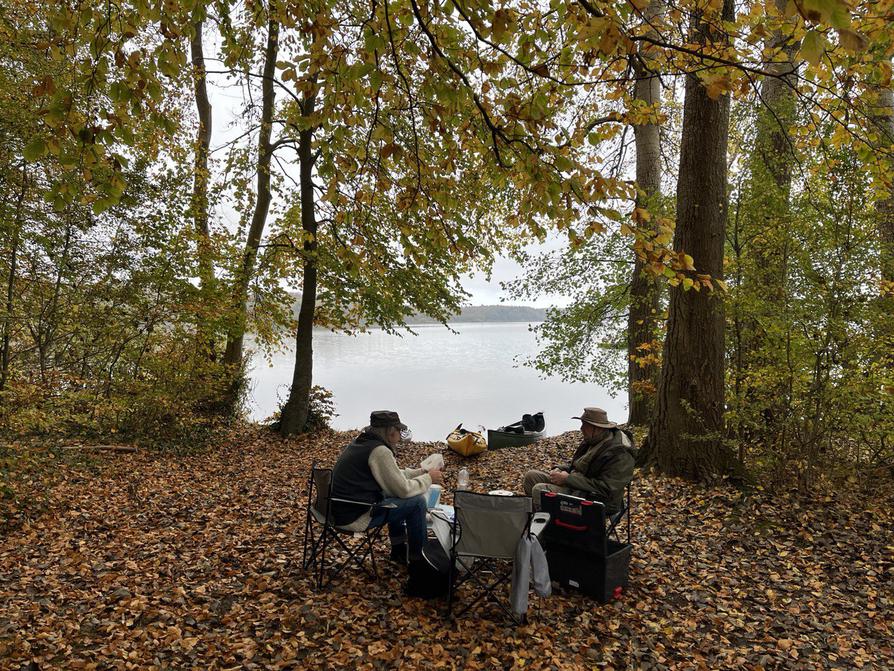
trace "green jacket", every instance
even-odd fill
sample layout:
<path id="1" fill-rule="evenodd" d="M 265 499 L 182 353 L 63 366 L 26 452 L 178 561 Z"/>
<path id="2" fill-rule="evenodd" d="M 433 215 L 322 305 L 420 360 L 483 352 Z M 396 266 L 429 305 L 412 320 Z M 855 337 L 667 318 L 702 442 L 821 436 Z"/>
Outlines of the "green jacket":
<path id="1" fill-rule="evenodd" d="M 570 473 L 563 486 L 583 492 L 589 497 L 605 504 L 607 516 L 621 511 L 624 504 L 624 490 L 633 477 L 636 451 L 629 437 L 619 429 L 611 429 L 609 435 L 597 443 L 590 445 L 585 441 L 579 446 L 570 463 L 560 468 Z"/>

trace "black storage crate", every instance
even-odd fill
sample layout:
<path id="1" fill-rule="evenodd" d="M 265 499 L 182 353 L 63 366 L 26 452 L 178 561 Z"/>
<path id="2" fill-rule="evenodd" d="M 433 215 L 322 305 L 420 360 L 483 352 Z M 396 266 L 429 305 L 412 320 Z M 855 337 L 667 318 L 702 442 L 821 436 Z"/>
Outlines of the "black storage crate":
<path id="1" fill-rule="evenodd" d="M 628 572 L 632 548 L 631 544 L 606 540 L 606 552 L 604 556 L 562 545 L 550 545 L 546 550 L 551 580 L 558 582 L 564 586 L 576 589 L 602 603 L 606 603 L 619 596 L 628 583 Z"/>
<path id="2" fill-rule="evenodd" d="M 605 510 L 603 504 L 573 496 L 548 492 L 541 495 L 541 510 L 550 515 L 550 521 L 544 532 L 544 542 L 546 546 L 560 545 L 592 553 L 605 554 Z"/>

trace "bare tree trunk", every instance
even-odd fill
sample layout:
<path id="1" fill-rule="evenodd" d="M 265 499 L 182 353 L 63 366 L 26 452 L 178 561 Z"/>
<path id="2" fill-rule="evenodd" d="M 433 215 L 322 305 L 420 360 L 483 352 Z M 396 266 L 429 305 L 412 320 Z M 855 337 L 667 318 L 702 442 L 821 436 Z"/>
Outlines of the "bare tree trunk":
<path id="1" fill-rule="evenodd" d="M 18 249 L 23 218 L 23 205 L 27 189 L 27 173 L 23 164 L 22 170 L 21 185 L 16 204 L 16 210 L 11 240 L 9 266 L 2 345 L 2 353 L 0 353 L 0 390 L 5 388 L 8 378 L 12 329 L 13 323 L 14 304 Z"/>
<path id="2" fill-rule="evenodd" d="M 191 208 L 198 239 L 198 254 L 200 289 L 202 309 L 208 309 L 213 291 L 214 278 L 210 246 L 208 189 L 209 181 L 208 160 L 212 126 L 212 108 L 208 99 L 205 63 L 203 49 L 203 20 L 199 19 L 194 24 L 194 34 L 191 41 L 191 53 L 194 81 L 194 92 L 198 118 L 198 123 L 194 164 L 194 181 Z M 208 357 L 214 358 L 214 339 L 208 324 L 207 316 L 199 316 L 198 339 L 200 346 L 207 348 Z"/>
<path id="3" fill-rule="evenodd" d="M 312 146 L 314 129 L 300 131 L 299 144 L 301 210 L 301 220 L 304 233 L 302 296 L 296 334 L 296 358 L 289 398 L 283 408 L 280 421 L 280 432 L 284 437 L 303 432 L 308 418 L 313 364 L 312 335 L 317 289 L 317 267 L 316 252 L 317 248 L 314 194 L 312 176 L 314 159 Z M 305 100 L 302 110 L 302 116 L 310 116 L 313 112 L 315 100 L 313 95 Z"/>
<path id="4" fill-rule="evenodd" d="M 224 364 L 233 367 L 241 367 L 246 323 L 248 288 L 254 273 L 258 250 L 265 226 L 271 200 L 271 174 L 270 169 L 273 149 L 271 143 L 272 124 L 275 100 L 274 79 L 278 48 L 279 22 L 274 17 L 275 7 L 271 4 L 262 80 L 262 109 L 258 148 L 257 173 L 257 192 L 255 206 L 243 254 L 242 264 L 234 288 L 233 303 L 236 314 L 228 336 Z"/>
<path id="5" fill-rule="evenodd" d="M 663 472 L 696 480 L 709 480 L 730 470 L 733 459 L 723 445 L 724 397 L 724 306 L 718 292 L 684 290 L 679 286 L 670 288 L 669 316 L 655 412 L 643 458 L 654 462 Z M 729 95 L 712 99 L 699 79 L 691 73 L 686 79 L 683 126 L 677 192 L 677 222 L 673 247 L 690 254 L 698 271 L 719 279 L 723 277 L 724 240 L 727 217 L 727 153 L 729 122 Z M 700 14 L 693 18 L 694 40 L 703 44 L 726 39 L 713 33 Z M 733 20 L 734 11 L 732 0 L 724 0 L 723 18 Z"/>
<path id="6" fill-rule="evenodd" d="M 628 316 L 628 385 L 629 423 L 635 425 L 647 425 L 651 418 L 653 400 L 659 369 L 655 363 L 642 363 L 638 361 L 651 353 L 640 349 L 642 345 L 651 343 L 655 337 L 659 305 L 659 295 L 657 283 L 644 271 L 645 263 L 636 255 L 630 288 L 630 306 Z M 661 191 L 660 126 L 655 123 L 634 125 L 636 157 L 637 206 L 651 211 L 653 216 L 650 221 L 655 222 Z M 647 69 L 649 64 L 638 59 L 635 63 L 636 80 L 634 88 L 634 98 L 650 106 L 659 103 L 661 94 L 659 76 Z M 661 0 L 652 0 L 644 13 L 647 21 L 659 14 L 663 6 Z"/>
<path id="7" fill-rule="evenodd" d="M 73 226 L 70 211 L 66 216 L 66 227 L 62 252 L 57 262 L 56 275 L 51 302 L 46 317 L 38 334 L 39 340 L 39 366 L 41 373 L 41 379 L 44 384 L 47 380 L 46 375 L 48 366 L 48 362 L 51 357 L 55 341 L 57 325 L 57 317 L 59 302 L 62 290 L 63 275 L 69 259 Z"/>

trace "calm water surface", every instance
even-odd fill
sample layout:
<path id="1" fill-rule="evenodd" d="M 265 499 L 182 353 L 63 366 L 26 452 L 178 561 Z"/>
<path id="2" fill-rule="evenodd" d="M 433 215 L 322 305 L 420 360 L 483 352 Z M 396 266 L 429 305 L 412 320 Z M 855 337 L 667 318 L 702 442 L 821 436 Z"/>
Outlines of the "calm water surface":
<path id="1" fill-rule="evenodd" d="M 348 430 L 364 426 L 372 409 L 396 409 L 417 440 L 442 440 L 460 421 L 467 429 L 492 428 L 519 420 L 522 413 L 544 411 L 548 436 L 579 428 L 579 421 L 570 419 L 586 405 L 604 406 L 613 422 L 627 420 L 625 399 L 612 397 L 596 384 L 566 383 L 557 378 L 540 379 L 536 371 L 514 363 L 517 357 L 523 359 L 537 352 L 535 337 L 526 323 L 491 323 L 487 324 L 453 324 L 456 334 L 439 325 L 413 327 L 419 335 L 390 335 L 378 330 L 355 337 L 317 329 L 314 333 L 314 382 L 333 391 L 337 414 L 332 423 L 335 429 Z M 257 353 L 252 361 L 250 410 L 253 418 L 260 420 L 271 415 L 288 394 L 294 363 L 293 351 L 275 354 L 271 366 Z"/>

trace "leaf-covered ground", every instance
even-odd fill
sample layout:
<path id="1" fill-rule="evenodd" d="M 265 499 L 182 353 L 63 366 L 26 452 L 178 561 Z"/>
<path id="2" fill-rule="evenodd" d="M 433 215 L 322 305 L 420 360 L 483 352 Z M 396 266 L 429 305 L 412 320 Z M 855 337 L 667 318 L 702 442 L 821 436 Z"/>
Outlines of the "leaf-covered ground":
<path id="1" fill-rule="evenodd" d="M 826 493 L 810 500 L 745 494 L 730 488 L 707 489 L 664 478 L 639 478 L 635 486 L 634 551 L 629 588 L 618 601 L 605 606 L 573 593 L 558 593 L 545 600 L 532 595 L 528 624 L 514 629 L 491 604 L 449 626 L 441 617 L 439 601 L 405 600 L 400 593 L 405 570 L 382 560 L 378 583 L 355 570 L 319 594 L 300 569 L 307 470 L 314 459 L 331 464 L 349 435 L 330 433 L 288 442 L 255 428 L 232 438 L 212 453 L 178 459 L 145 453 L 100 456 L 86 464 L 61 463 L 38 516 L 9 526 L 0 542 L 0 666 L 4 669 L 173 669 L 386 668 L 843 669 L 894 668 L 894 580 L 894 497 L 883 490 L 869 498 Z M 474 489 L 519 488 L 523 470 L 555 463 L 571 451 L 577 436 L 568 433 L 535 446 L 489 453 L 467 461 Z M 439 446 L 416 443 L 400 452 L 401 463 L 411 466 Z M 460 458 L 447 452 L 447 488 L 451 488 Z"/>

